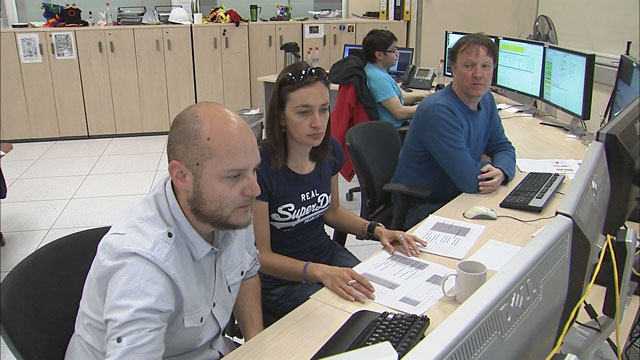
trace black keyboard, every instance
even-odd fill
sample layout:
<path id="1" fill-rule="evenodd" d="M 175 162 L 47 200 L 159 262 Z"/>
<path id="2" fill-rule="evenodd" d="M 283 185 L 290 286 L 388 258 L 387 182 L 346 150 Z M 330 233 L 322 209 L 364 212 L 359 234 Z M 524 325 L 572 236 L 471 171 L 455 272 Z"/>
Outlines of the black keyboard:
<path id="1" fill-rule="evenodd" d="M 500 207 L 517 209 L 541 212 L 544 207 L 548 202 L 563 181 L 566 176 L 553 173 L 546 173 L 530 172 L 520 182 L 507 196 L 500 204 Z"/>
<path id="2" fill-rule="evenodd" d="M 389 341 L 397 352 L 399 359 L 403 356 L 424 337 L 424 334 L 430 323 L 430 319 L 426 315 L 403 314 L 386 312 L 380 313 L 366 310 L 362 310 L 353 314 L 343 325 L 323 346 L 311 359 L 319 359 L 351 350 L 385 341 Z"/>

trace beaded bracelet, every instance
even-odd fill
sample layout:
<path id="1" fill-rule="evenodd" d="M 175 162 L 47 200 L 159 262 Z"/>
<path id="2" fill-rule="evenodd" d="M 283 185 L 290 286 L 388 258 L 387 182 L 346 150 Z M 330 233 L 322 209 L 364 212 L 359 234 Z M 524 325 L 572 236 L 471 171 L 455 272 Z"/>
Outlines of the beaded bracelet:
<path id="1" fill-rule="evenodd" d="M 307 261 L 303 267 L 302 272 L 302 277 L 303 283 L 310 283 L 307 280 L 306 276 L 306 272 L 307 268 L 311 262 L 312 261 Z"/>

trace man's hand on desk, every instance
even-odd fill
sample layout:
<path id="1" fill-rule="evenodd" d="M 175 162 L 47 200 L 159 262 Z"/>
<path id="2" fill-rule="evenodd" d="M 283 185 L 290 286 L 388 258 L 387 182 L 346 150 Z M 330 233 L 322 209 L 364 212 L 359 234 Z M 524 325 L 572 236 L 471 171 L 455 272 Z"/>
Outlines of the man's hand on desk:
<path id="1" fill-rule="evenodd" d="M 394 253 L 394 247 L 390 246 L 394 241 L 401 245 L 404 253 L 409 256 L 418 256 L 420 252 L 416 243 L 418 243 L 425 247 L 428 244 L 417 236 L 408 234 L 401 231 L 391 230 L 385 229 L 381 227 L 377 227 L 375 231 L 375 238 L 379 239 L 384 249 L 388 251 L 392 254 Z"/>
<path id="2" fill-rule="evenodd" d="M 416 94 L 406 95 L 404 96 L 405 104 L 408 105 L 413 105 L 418 103 L 424 99 L 427 95 L 426 92 L 421 92 Z"/>
<path id="3" fill-rule="evenodd" d="M 504 173 L 499 169 L 490 164 L 487 164 L 481 169 L 482 173 L 478 177 L 479 181 L 479 192 L 483 194 L 490 193 L 496 191 L 505 179 Z"/>
<path id="4" fill-rule="evenodd" d="M 323 264 L 314 263 L 309 266 L 309 271 L 314 273 L 316 278 L 326 287 L 343 298 L 350 301 L 358 301 L 362 303 L 368 298 L 373 300 L 375 297 L 373 293 L 375 290 L 368 280 L 362 275 L 350 268 L 327 265 Z M 362 298 L 363 294 L 367 298 Z"/>

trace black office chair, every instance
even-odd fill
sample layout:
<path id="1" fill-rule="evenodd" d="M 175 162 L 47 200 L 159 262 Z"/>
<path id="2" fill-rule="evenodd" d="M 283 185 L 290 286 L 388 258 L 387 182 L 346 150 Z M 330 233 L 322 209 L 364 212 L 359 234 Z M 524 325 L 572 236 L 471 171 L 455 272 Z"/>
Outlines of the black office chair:
<path id="1" fill-rule="evenodd" d="M 54 241 L 37 250 L 23 260 L 12 269 L 0 285 L 0 328 L 2 336 L 8 347 L 15 356 L 26 360 L 37 359 L 63 359 L 70 339 L 74 331 L 75 321 L 86 277 L 96 253 L 98 243 L 111 227 L 101 227 L 71 234 Z"/>
<path id="2" fill-rule="evenodd" d="M 381 222 L 390 229 L 402 229 L 408 208 L 410 197 L 426 197 L 430 195 L 430 190 L 419 186 L 402 184 L 392 184 L 391 180 L 396 169 L 402 144 L 398 130 L 391 123 L 383 121 L 372 121 L 359 124 L 351 128 L 347 133 L 345 142 L 360 184 L 361 192 L 361 201 L 360 216 L 368 220 Z M 393 194 L 397 194 L 397 199 L 392 202 Z"/>

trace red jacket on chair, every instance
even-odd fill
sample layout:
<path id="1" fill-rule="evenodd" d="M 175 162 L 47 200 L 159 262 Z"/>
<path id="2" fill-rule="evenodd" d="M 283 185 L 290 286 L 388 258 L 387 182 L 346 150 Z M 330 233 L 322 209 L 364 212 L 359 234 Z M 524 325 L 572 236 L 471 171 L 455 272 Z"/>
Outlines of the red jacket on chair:
<path id="1" fill-rule="evenodd" d="M 353 83 L 344 83 L 339 86 L 338 93 L 335 106 L 331 114 L 331 134 L 341 145 L 346 157 L 345 163 L 340 172 L 345 179 L 349 181 L 356 175 L 346 147 L 345 142 L 346 132 L 352 127 L 362 122 L 371 121 L 370 117 L 365 108 L 360 102 Z"/>

